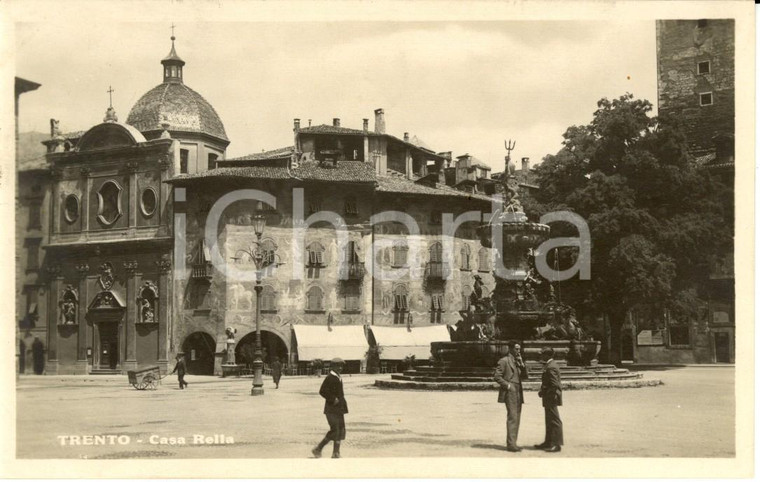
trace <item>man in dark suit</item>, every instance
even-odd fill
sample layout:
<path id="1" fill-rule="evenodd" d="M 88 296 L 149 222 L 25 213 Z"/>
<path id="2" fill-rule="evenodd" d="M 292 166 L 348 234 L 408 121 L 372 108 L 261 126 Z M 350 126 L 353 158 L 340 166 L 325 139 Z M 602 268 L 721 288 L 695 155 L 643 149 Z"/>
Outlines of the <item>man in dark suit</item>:
<path id="1" fill-rule="evenodd" d="M 330 429 L 322 440 L 316 447 L 312 449 L 312 454 L 317 458 L 321 457 L 321 450 L 331 441 L 333 441 L 333 451 L 332 458 L 341 458 L 340 449 L 341 441 L 345 439 L 346 432 L 344 414 L 348 413 L 347 405 L 344 395 L 341 373 L 345 362 L 341 358 L 336 358 L 331 361 L 331 369 L 321 386 L 319 393 L 325 400 L 324 413 L 327 419 Z"/>
<path id="2" fill-rule="evenodd" d="M 185 359 L 183 353 L 178 353 L 176 357 L 176 364 L 172 373 L 172 374 L 176 372 L 178 376 L 179 385 L 180 389 L 184 389 L 188 384 L 184 379 L 184 376 L 186 372 L 186 364 Z"/>
<path id="3" fill-rule="evenodd" d="M 521 381 L 528 378 L 527 369 L 521 358 L 520 345 L 514 341 L 508 341 L 509 353 L 498 361 L 494 377 L 500 388 L 498 399 L 498 403 L 505 403 L 507 412 L 507 450 L 511 452 L 518 452 L 522 450 L 517 444 L 517 439 L 519 430 L 522 404 L 524 403 L 523 391 Z"/>
<path id="4" fill-rule="evenodd" d="M 553 358 L 554 352 L 552 348 L 548 347 L 542 350 L 541 357 L 545 364 L 542 376 L 542 382 L 540 390 L 538 394 L 541 398 L 545 413 L 545 424 L 546 428 L 545 439 L 543 443 L 535 446 L 537 448 L 546 450 L 548 452 L 560 452 L 563 444 L 563 428 L 558 409 L 562 404 L 562 390 L 559 366 Z"/>

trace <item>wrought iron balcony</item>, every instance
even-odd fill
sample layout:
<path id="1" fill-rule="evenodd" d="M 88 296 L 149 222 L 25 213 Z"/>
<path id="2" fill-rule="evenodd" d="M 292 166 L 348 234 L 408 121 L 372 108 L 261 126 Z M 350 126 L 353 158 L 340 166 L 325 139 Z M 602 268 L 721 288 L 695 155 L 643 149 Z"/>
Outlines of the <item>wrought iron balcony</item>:
<path id="1" fill-rule="evenodd" d="M 449 274 L 449 267 L 448 263 L 444 262 L 431 262 L 433 261 L 427 263 L 425 270 L 425 277 L 429 279 L 435 279 L 444 280 L 448 278 Z"/>

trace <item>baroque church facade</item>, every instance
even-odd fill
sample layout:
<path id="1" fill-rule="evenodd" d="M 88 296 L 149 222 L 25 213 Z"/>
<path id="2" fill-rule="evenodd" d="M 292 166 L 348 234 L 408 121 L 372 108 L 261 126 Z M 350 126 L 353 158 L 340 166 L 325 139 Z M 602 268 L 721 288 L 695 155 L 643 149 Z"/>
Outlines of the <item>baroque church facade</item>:
<path id="1" fill-rule="evenodd" d="M 277 356 L 295 368 L 333 353 L 345 357 L 352 372 L 364 368 L 369 346 L 409 346 L 408 352 L 388 350 L 379 357 L 395 362 L 412 352 L 427 357 L 430 341 L 449 339 L 448 325 L 456 324 L 462 311 L 467 311 L 476 279 L 486 292 L 494 287 L 492 250 L 481 247 L 474 228 L 491 209 L 495 183 L 487 177 L 488 169 L 468 155 L 453 159 L 450 152 L 436 152 L 408 134 L 398 137 L 385 132 L 385 112 L 377 108 L 372 131 L 366 118 L 361 128 L 342 127 L 338 118 L 329 125 L 302 126 L 298 118 L 293 123 L 293 146 L 234 159 L 225 158 L 229 141 L 222 122 L 212 105 L 185 84 L 183 60 L 176 53 L 173 36 L 171 53 L 161 61 L 163 82 L 140 97 L 123 123 L 109 106 L 103 122 L 82 133 L 62 134 L 52 121 L 45 169 L 49 179 L 45 206 L 47 235 L 41 240 L 40 291 L 44 299 L 34 305 L 38 332 L 45 337 L 46 373 L 115 373 L 154 365 L 166 370 L 177 353 L 185 352 L 191 374 L 219 374 L 224 361 L 229 330 L 236 333 L 236 362 L 250 363 L 255 330 L 257 293 L 261 309 L 260 324 L 265 363 Z M 258 290 L 250 248 L 257 240 L 253 219 L 259 214 L 267 219 L 259 247 L 274 263 L 262 272 Z M 378 219 L 377 214 L 393 210 L 416 226 L 412 231 L 395 221 Z M 444 234 L 444 213 L 463 216 L 453 235 Z M 266 202 L 246 195 L 254 189 L 274 196 Z M 29 318 L 22 307 L 18 319 Z M 250 275 L 236 278 L 231 270 Z"/>

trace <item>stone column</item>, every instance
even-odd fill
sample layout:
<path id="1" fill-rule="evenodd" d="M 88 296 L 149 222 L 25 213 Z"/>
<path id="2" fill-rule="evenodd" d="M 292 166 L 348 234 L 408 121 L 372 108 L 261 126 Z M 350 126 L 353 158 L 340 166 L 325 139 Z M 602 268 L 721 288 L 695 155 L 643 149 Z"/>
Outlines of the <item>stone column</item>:
<path id="1" fill-rule="evenodd" d="M 137 308 L 137 288 L 136 271 L 138 267 L 138 262 L 134 260 L 124 261 L 124 267 L 127 274 L 126 291 L 125 336 L 124 342 L 126 357 L 124 361 L 124 370 L 132 370 L 137 368 L 136 351 L 136 328 L 135 324 L 139 315 Z"/>
<path id="2" fill-rule="evenodd" d="M 137 178 L 136 174 L 138 167 L 137 161 L 130 161 L 126 163 L 127 170 L 129 173 L 129 191 L 128 224 L 130 228 L 136 227 L 137 221 L 138 202 L 137 183 Z"/>
<path id="3" fill-rule="evenodd" d="M 158 327 L 158 361 L 160 365 L 168 366 L 168 331 L 169 325 L 172 321 L 170 315 L 169 305 L 172 301 L 169 290 L 171 265 L 171 258 L 169 254 L 163 254 L 160 260 L 156 261 L 159 273 Z"/>
<path id="4" fill-rule="evenodd" d="M 57 374 L 58 364 L 57 349 L 58 335 L 59 297 L 62 289 L 63 277 L 61 273 L 61 267 L 58 263 L 48 266 L 48 274 L 50 278 L 50 283 L 48 308 L 47 353 L 46 372 L 52 374 Z"/>
<path id="5" fill-rule="evenodd" d="M 80 216 L 81 220 L 82 231 L 86 233 L 89 229 L 89 221 L 90 217 L 89 212 L 89 206 L 90 202 L 89 198 L 92 182 L 90 175 L 91 171 L 89 167 L 82 167 L 80 172 L 83 178 L 83 185 L 81 203 L 81 212 Z"/>
<path id="6" fill-rule="evenodd" d="M 86 318 L 88 299 L 89 301 L 87 282 L 87 278 L 89 271 L 89 266 L 85 260 L 75 265 L 79 280 L 78 288 L 79 302 L 77 313 L 78 332 L 77 337 L 77 366 L 81 368 L 85 369 L 87 364 L 87 355 L 86 351 L 87 345 L 87 322 Z"/>

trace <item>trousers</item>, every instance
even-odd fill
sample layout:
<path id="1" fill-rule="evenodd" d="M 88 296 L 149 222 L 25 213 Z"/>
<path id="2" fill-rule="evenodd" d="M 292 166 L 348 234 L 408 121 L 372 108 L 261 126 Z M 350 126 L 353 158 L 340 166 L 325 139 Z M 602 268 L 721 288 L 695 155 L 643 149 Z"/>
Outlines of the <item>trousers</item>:
<path id="1" fill-rule="evenodd" d="M 506 423 L 507 431 L 507 448 L 517 448 L 517 439 L 520 425 L 522 404 L 519 398 L 520 388 L 516 387 L 513 389 L 507 391 L 505 403 L 507 414 L 507 419 Z"/>
<path id="2" fill-rule="evenodd" d="M 326 416 L 330 429 L 327 433 L 325 437 L 328 439 L 335 441 L 340 441 L 346 439 L 346 431 L 344 415 L 342 414 L 327 413 Z"/>
<path id="3" fill-rule="evenodd" d="M 544 406 L 545 414 L 545 424 L 546 430 L 545 439 L 545 443 L 551 446 L 560 446 L 564 444 L 563 435 L 563 426 L 557 405 Z"/>

